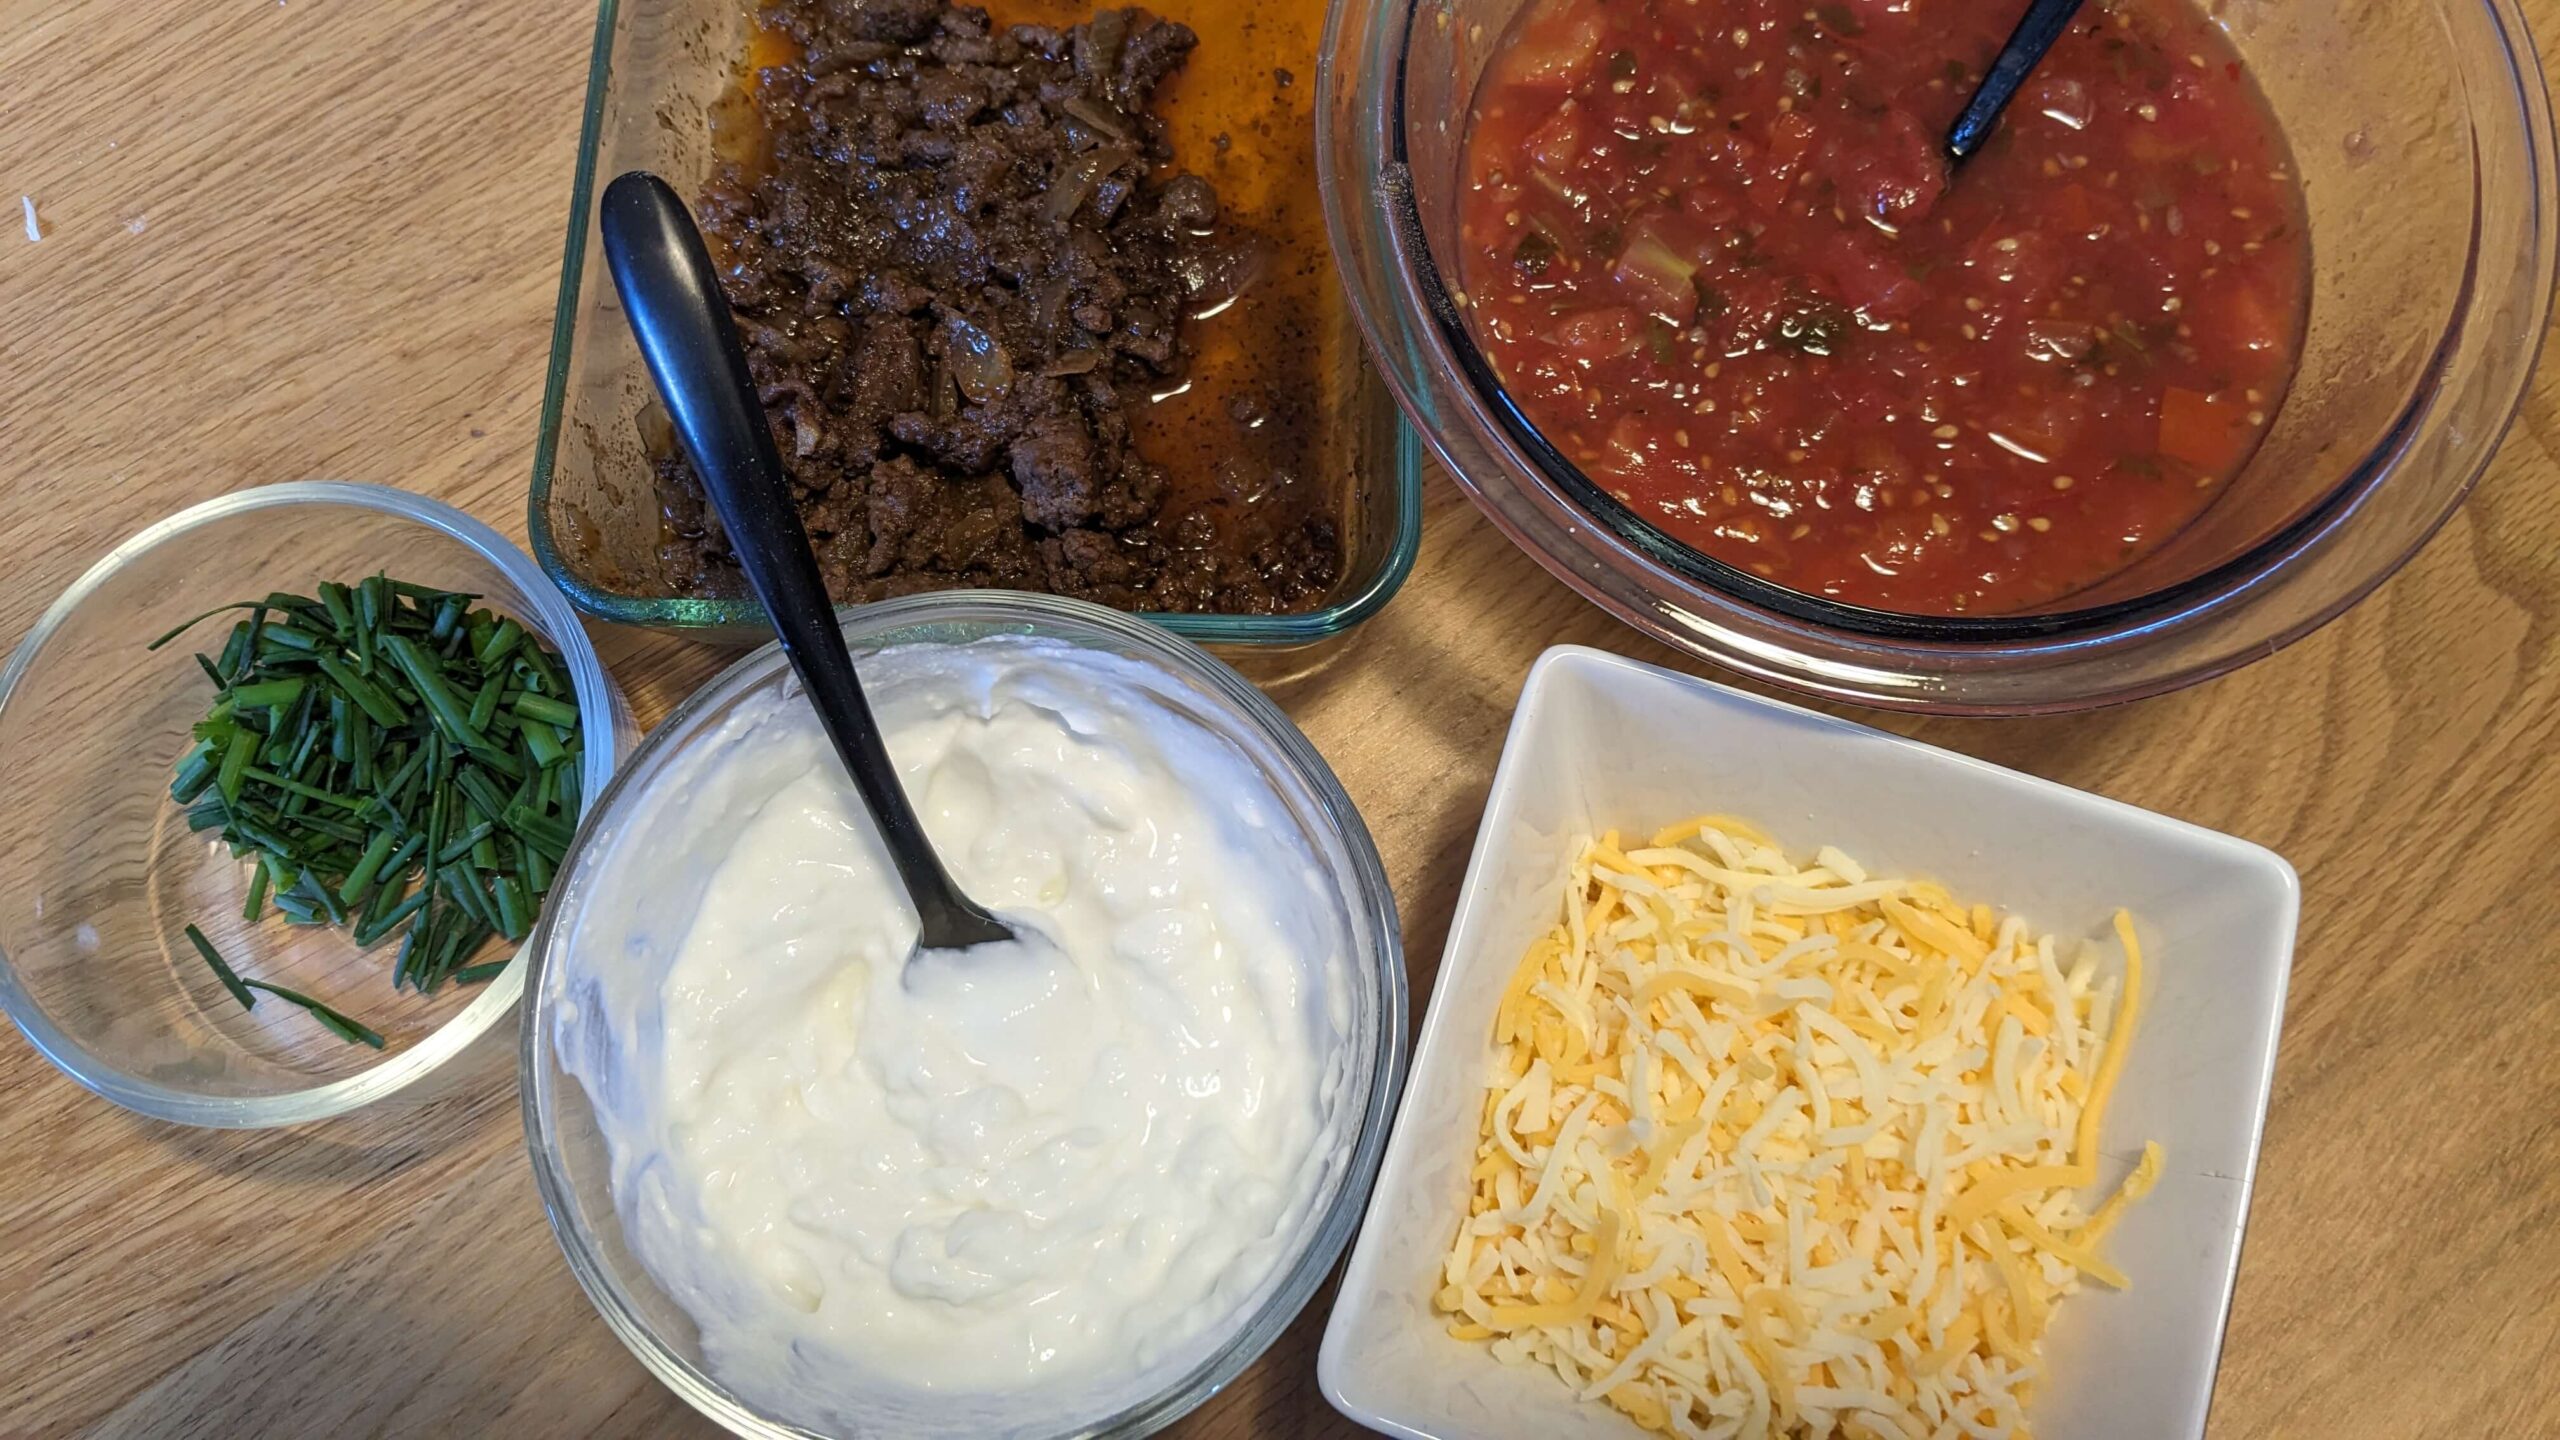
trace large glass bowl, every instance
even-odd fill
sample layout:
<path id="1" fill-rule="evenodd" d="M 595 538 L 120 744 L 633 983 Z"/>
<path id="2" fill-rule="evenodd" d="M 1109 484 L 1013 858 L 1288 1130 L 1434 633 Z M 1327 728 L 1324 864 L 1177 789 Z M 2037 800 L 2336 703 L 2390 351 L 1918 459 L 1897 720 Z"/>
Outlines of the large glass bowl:
<path id="1" fill-rule="evenodd" d="M 393 989 L 391 940 L 361 953 L 342 930 L 242 920 L 247 867 L 209 834 L 194 834 L 170 793 L 171 771 L 211 701 L 193 654 L 220 648 L 222 617 L 155 652 L 147 644 L 179 622 L 217 606 L 278 591 L 311 594 L 318 580 L 352 583 L 379 570 L 413 583 L 475 593 L 555 648 L 572 680 L 584 733 L 579 792 L 592 805 L 638 732 L 569 604 L 527 556 L 488 526 L 439 501 L 379 486 L 311 481 L 222 495 L 150 526 L 101 559 L 41 616 L 0 673 L 0 770 L 11 777 L 10 803 L 0 809 L 0 1008 L 55 1065 L 98 1094 L 156 1119 L 213 1127 L 263 1127 L 319 1120 L 396 1094 L 412 1099 L 480 1066 L 461 1057 L 504 1057 L 526 967 L 515 963 L 480 987 L 444 986 L 432 997 Z M 282 1000 L 241 1010 L 182 934 L 196 923 L 242 974 L 320 997 L 386 1036 L 382 1052 L 343 1041 Z"/>
<path id="2" fill-rule="evenodd" d="M 530 543 L 544 568 L 584 612 L 602 619 L 739 644 L 761 643 L 772 631 L 752 597 L 679 594 L 662 570 L 660 513 L 644 429 L 653 394 L 612 285 L 605 282 L 594 202 L 600 182 L 634 168 L 655 171 L 689 197 L 699 192 L 714 164 L 713 135 L 748 48 L 757 0 L 600 0 L 529 502 Z M 1342 316 L 1344 334 L 1330 339 L 1321 413 L 1325 464 L 1339 479 L 1345 499 L 1342 576 L 1321 607 L 1293 615 L 1168 614 L 1149 617 L 1196 642 L 1213 646 L 1291 649 L 1330 640 L 1377 613 L 1402 585 L 1414 566 L 1421 532 L 1421 447 Z"/>
<path id="3" fill-rule="evenodd" d="M 1012 593 L 959 591 L 894 599 L 839 612 L 856 659 L 900 643 L 963 643 L 990 635 L 1034 635 L 1134 660 L 1156 673 L 1158 697 L 1223 741 L 1265 778 L 1276 811 L 1292 820 L 1334 887 L 1331 923 L 1342 956 L 1323 1002 L 1342 1041 L 1324 1083 L 1319 1186 L 1270 1277 L 1216 1330 L 1148 1372 L 1152 1391 L 1106 1415 L 1060 1413 L 1050 1434 L 1133 1436 L 1154 1432 L 1206 1399 L 1253 1361 L 1295 1316 L 1339 1256 L 1356 1225 L 1384 1145 L 1405 1057 L 1407 993 L 1394 900 L 1366 826 L 1322 759 L 1273 703 L 1212 656 L 1140 620 L 1080 602 Z M 677 1395 L 739 1436 L 809 1437 L 806 1418 L 765 1413 L 707 1373 L 695 1324 L 630 1253 L 612 1191 L 611 1159 L 585 1086 L 564 1064 L 564 1049 L 608 1071 L 618 1047 L 646 1041 L 611 1034 L 599 1023 L 591 956 L 618 953 L 649 899 L 629 892 L 621 859 L 634 847 L 682 846 L 682 818 L 657 780 L 700 738 L 713 734 L 740 705 L 792 682 L 778 647 L 770 644 L 739 661 L 683 703 L 631 758 L 601 799 L 560 870 L 559 889 L 528 949 L 533 1001 L 521 1052 L 528 1143 L 545 1208 L 576 1278 L 617 1336 Z"/>
<path id="4" fill-rule="evenodd" d="M 1459 163 L 1469 104 L 1488 56 L 1525 0 L 1334 0 L 1317 111 L 1322 198 L 1357 316 L 1407 415 L 1495 524 L 1560 577 L 1635 627 L 1707 659 L 1800 691 L 1899 709 L 1999 713 L 2063 710 L 2155 693 L 2226 671 L 2299 638 L 2350 606 L 2409 558 L 2449 516 L 2486 465 L 2521 397 L 2550 308 L 2555 261 L 2553 135 L 2542 73 L 2513 0 L 2381 0 L 2348 6 L 2233 0 L 2208 7 L 2240 50 L 2282 123 L 2305 183 L 2314 278 L 2301 371 L 2261 450 L 2197 521 L 2129 569 L 2038 614 L 1965 618 L 1893 615 L 1785 590 L 1653 534 L 1546 445 L 1503 395 L 1452 301 Z"/>

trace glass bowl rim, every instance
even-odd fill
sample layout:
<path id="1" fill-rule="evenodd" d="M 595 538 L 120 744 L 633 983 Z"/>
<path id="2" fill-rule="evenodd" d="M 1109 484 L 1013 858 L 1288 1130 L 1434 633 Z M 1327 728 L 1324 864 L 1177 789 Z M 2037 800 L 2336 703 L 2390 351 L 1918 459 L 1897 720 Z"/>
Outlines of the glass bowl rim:
<path id="1" fill-rule="evenodd" d="M 2063 644 L 2145 626 L 2195 623 L 2228 605 L 2337 529 L 2395 472 L 2441 391 L 2444 369 L 2477 305 L 2484 191 L 2489 183 L 2475 145 L 2470 152 L 2473 193 L 2463 268 L 2449 320 L 2425 360 L 2418 383 L 2376 441 L 2334 486 L 2240 552 L 2154 590 L 2095 605 L 2018 614 L 1971 616 L 1896 611 L 1846 602 L 1777 584 L 1691 546 L 1653 524 L 1592 479 L 1549 442 L 1511 397 L 1465 323 L 1438 258 L 1427 242 L 1413 244 L 1407 265 L 1429 323 L 1454 361 L 1466 393 L 1531 466 L 1526 479 L 1588 522 L 1606 548 L 1621 550 L 1686 583 L 1782 618 L 1861 639 L 1966 646 Z M 1391 80 L 1385 97 L 1387 158 L 1410 176 L 1408 82 L 1413 22 L 1392 29 Z M 2501 0 L 2481 0 L 2500 32 L 2505 57 L 2519 88 L 2539 73 L 2529 33 L 2514 24 Z M 1425 235 L 1414 186 L 1394 187 L 1387 224 L 1416 237 Z M 2455 511 L 2486 468 L 2486 456 L 2400 558 L 2404 564 Z M 1421 15 L 1424 0 L 1380 0 L 1380 15 Z M 2523 372 L 2529 377 L 2539 359 L 2545 325 L 2536 325 Z M 2530 385 L 2521 386 L 2500 427 L 2510 426 Z M 2547 276 L 2539 301 L 2546 317 L 2553 301 Z M 1472 493 L 1476 484 L 1451 466 L 1451 473 Z"/>
<path id="2" fill-rule="evenodd" d="M 1357 1228 L 1388 1140 L 1407 1059 L 1409 994 L 1398 911 L 1378 851 L 1361 815 L 1320 753 L 1277 704 L 1226 663 L 1150 620 L 1066 597 L 993 590 L 949 590 L 836 607 L 838 619 L 857 648 L 919 627 L 982 620 L 1023 632 L 1070 639 L 1095 631 L 1127 645 L 1233 707 L 1315 797 L 1350 863 L 1359 893 L 1344 897 L 1351 922 L 1374 936 L 1380 993 L 1373 1055 L 1350 1155 L 1305 1247 L 1289 1260 L 1279 1282 L 1214 1350 L 1163 1389 L 1071 1434 L 1140 1436 L 1168 1425 L 1215 1394 L 1257 1359 L 1297 1316 L 1337 1263 Z M 554 929 L 565 907 L 547 907 L 523 953 L 530 1001 L 520 1037 L 520 1102 L 536 1186 L 552 1230 L 582 1291 L 626 1348 L 686 1403 L 739 1436 L 804 1436 L 812 1433 L 767 1417 L 664 1342 L 615 1279 L 566 1184 L 553 1118 L 555 1087 L 575 1078 L 555 1078 L 544 980 Z M 683 699 L 647 737 L 591 805 L 559 870 L 570 876 L 630 781 L 646 772 L 657 748 L 687 734 L 705 716 L 783 669 L 778 642 L 769 642 L 733 661 Z"/>
<path id="3" fill-rule="evenodd" d="M 96 561 L 43 612 L 0 670 L 0 715 L 58 630 L 103 586 L 142 558 L 207 526 L 261 510 L 313 506 L 367 509 L 437 530 L 489 563 L 521 591 L 543 638 L 554 643 L 570 673 L 585 735 L 581 795 L 601 790 L 617 766 L 620 737 L 613 723 L 618 703 L 579 616 L 535 562 L 493 528 L 444 501 L 392 487 L 358 482 L 316 480 L 275 483 L 227 493 L 187 507 L 136 532 Z M 25 988 L 14 964 L 0 949 L 0 1008 L 39 1052 L 72 1080 L 111 1102 L 155 1119 L 206 1128 L 247 1129 L 302 1124 L 349 1112 L 381 1100 L 426 1077 L 512 1014 L 526 981 L 521 948 L 470 1003 L 420 1040 L 346 1077 L 316 1086 L 264 1096 L 208 1096 L 134 1076 L 96 1055 L 53 1023 Z"/>
<path id="4" fill-rule="evenodd" d="M 750 597 L 648 596 L 606 588 L 576 574 L 559 547 L 547 512 L 571 382 L 570 365 L 585 279 L 584 269 L 621 0 L 600 0 L 587 80 L 527 503 L 529 545 L 542 570 L 580 611 L 612 623 L 681 631 L 763 630 L 763 608 Z M 1419 557 L 1423 506 L 1423 441 L 1401 404 L 1395 406 L 1395 440 L 1382 481 L 1392 488 L 1393 520 L 1382 563 L 1376 571 L 1320 609 L 1280 614 L 1133 612 L 1195 643 L 1282 648 L 1310 644 L 1347 632 L 1377 614 L 1408 581 Z M 1395 392 L 1365 346 L 1355 362 L 1370 369 L 1370 382 Z"/>

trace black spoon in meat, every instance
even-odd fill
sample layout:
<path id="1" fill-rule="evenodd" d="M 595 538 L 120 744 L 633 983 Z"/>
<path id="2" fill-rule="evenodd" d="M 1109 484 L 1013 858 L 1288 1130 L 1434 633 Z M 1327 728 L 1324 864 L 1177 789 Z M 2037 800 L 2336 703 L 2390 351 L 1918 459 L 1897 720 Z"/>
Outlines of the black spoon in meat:
<path id="1" fill-rule="evenodd" d="M 1994 59 L 1982 81 L 1948 132 L 1945 145 L 1951 168 L 1961 167 L 1987 140 L 2002 113 L 2038 63 L 2069 26 L 2084 0 L 2033 0 Z"/>
<path id="2" fill-rule="evenodd" d="M 893 767 L 857 676 L 748 371 L 732 315 L 700 233 L 679 197 L 655 175 L 632 171 L 609 184 L 599 213 L 605 256 L 634 334 L 678 437 L 725 527 L 749 584 L 772 618 L 785 653 L 869 812 L 919 918 L 921 952 L 961 951 L 1026 937 L 961 892 L 935 853 Z"/>

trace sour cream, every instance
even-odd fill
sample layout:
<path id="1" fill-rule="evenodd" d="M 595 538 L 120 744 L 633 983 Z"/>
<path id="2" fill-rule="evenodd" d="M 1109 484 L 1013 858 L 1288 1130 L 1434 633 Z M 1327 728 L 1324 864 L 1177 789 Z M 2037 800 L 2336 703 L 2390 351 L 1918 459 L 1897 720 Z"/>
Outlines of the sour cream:
<path id="1" fill-rule="evenodd" d="M 627 927 L 580 925 L 574 964 L 593 979 L 560 1019 L 563 1061 L 589 1089 L 613 1164 L 613 1191 L 633 1253 L 698 1326 L 711 1373 L 757 1405 L 803 1424 L 994 1433 L 1028 1418 L 1103 1413 L 1147 1392 L 1147 1373 L 1194 1364 L 1275 1277 L 1331 1164 L 1325 1103 L 1343 1068 L 1327 978 L 1343 964 L 1318 860 L 1255 765 L 1181 709 L 1146 666 L 1051 641 L 1007 638 L 894 648 L 864 663 L 864 678 L 894 761 L 940 853 L 964 890 L 1031 932 L 1034 944 L 909 962 L 917 926 L 858 799 L 797 690 L 769 686 L 686 747 L 631 805 L 605 887 L 633 916 Z"/>

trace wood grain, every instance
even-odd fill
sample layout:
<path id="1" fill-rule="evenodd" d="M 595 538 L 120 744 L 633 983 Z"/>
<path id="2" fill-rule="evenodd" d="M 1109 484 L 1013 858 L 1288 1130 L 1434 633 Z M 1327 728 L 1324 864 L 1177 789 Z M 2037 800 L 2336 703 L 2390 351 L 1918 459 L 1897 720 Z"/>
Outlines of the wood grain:
<path id="1" fill-rule="evenodd" d="M 2071 718 L 1993 722 L 1882 720 L 1889 728 L 2256 839 L 2288 855 L 2305 877 L 2304 927 L 2258 1198 L 2212 1426 L 2217 1440 L 2560 1434 L 2560 1016 L 2550 936 L 2560 932 L 2560 773 L 2546 766 L 2560 721 L 2560 511 L 2551 506 L 2560 391 L 2546 375 L 2474 502 L 2414 564 L 2342 623 L 2229 679 L 2142 704 Z M 456 501 L 518 537 L 593 10 L 567 0 L 447 6 L 416 0 L 0 0 L 0 198 L 35 197 L 45 238 L 0 240 L 0 637 L 11 641 L 96 554 L 148 521 L 209 494 L 269 481 L 326 475 L 402 484 Z M 593 1315 L 559 1261 L 529 1183 L 511 1074 L 501 1061 L 434 1101 L 290 1134 L 195 1133 L 145 1123 L 86 1095 L 12 1037 L 0 1058 L 0 1433 L 10 1436 L 703 1435 L 710 1429 L 644 1375 Z M 1546 579 L 1435 478 L 1422 563 L 1405 593 L 1319 670 L 1278 688 L 1368 815 L 1402 904 L 1419 1009 L 1519 681 L 1539 649 L 1570 640 L 1678 664 Z M 1190 1437 L 1351 1434 L 1313 1384 L 1321 1298 L 1263 1361 L 1175 1432 Z M 722 659 L 688 643 L 618 633 L 597 637 L 646 720 L 660 715 Z"/>

